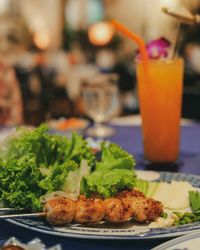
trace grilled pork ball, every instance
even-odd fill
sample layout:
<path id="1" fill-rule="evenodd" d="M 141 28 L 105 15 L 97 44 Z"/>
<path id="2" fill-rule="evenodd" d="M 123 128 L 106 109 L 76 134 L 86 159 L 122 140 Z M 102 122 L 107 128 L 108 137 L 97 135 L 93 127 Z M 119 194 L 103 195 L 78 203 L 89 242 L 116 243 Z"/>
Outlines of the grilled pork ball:
<path id="1" fill-rule="evenodd" d="M 122 199 L 114 198 L 109 198 L 104 201 L 105 209 L 105 220 L 112 222 L 116 222 L 114 223 L 127 221 L 132 217 L 132 213 L 130 204 L 126 204 Z"/>
<path id="2" fill-rule="evenodd" d="M 139 222 L 143 223 L 145 222 L 149 222 L 154 220 L 160 216 L 162 216 L 161 215 L 163 211 L 163 207 L 161 203 L 161 202 L 154 200 L 150 198 L 142 197 L 134 197 L 130 199 L 125 201 L 130 204 L 132 212 L 132 217 Z"/>
<path id="3" fill-rule="evenodd" d="M 163 207 L 161 203 L 161 202 L 155 200 L 150 198 L 145 197 L 143 193 L 139 191 L 133 190 L 129 191 L 127 190 L 118 194 L 117 197 L 123 201 L 124 207 L 130 207 L 131 213 L 132 213 L 132 217 L 139 222 L 147 222 L 152 221 L 159 217 L 162 213 L 163 211 Z"/>
<path id="4" fill-rule="evenodd" d="M 74 221 L 81 224 L 86 223 L 96 223 L 101 221 L 102 220 L 103 220 L 105 213 L 105 209 L 103 200 L 95 198 L 87 198 L 84 196 L 80 196 L 80 197 L 77 202 L 76 208 L 76 212 L 75 216 Z"/>
<path id="5" fill-rule="evenodd" d="M 129 208 L 131 212 L 131 217 L 138 221 L 139 222 L 143 222 L 141 223 L 152 221 L 159 217 L 162 213 L 163 211 L 163 207 L 161 203 L 161 202 L 148 198 L 140 196 L 136 197 L 134 196 L 130 196 L 125 198 L 119 198 L 123 201 L 124 207 L 129 207 Z"/>
<path id="6" fill-rule="evenodd" d="M 111 198 L 107 199 L 104 201 L 105 207 L 105 218 L 107 221 L 114 222 L 120 222 L 127 221 L 132 218 L 133 218 L 139 222 L 143 222 L 141 223 L 152 221 L 159 217 L 162 214 L 163 210 L 162 204 L 158 201 L 148 198 L 146 198 L 142 192 L 134 190 L 126 190 L 121 192 L 115 197 L 117 198 Z"/>
<path id="7" fill-rule="evenodd" d="M 74 218 L 76 210 L 76 202 L 70 199 L 63 197 L 59 197 L 61 196 L 54 198 L 51 199 L 45 204 L 44 209 L 46 212 L 46 217 L 49 223 L 55 225 L 63 225 L 71 222 Z"/>

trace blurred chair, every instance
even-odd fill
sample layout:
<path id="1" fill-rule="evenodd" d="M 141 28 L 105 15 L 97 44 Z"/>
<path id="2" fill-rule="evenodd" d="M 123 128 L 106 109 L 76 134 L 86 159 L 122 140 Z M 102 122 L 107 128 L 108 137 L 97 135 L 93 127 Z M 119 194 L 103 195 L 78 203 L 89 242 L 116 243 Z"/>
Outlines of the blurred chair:
<path id="1" fill-rule="evenodd" d="M 68 97 L 66 90 L 65 85 L 59 83 L 60 78 L 62 78 L 62 75 L 53 68 L 40 65 L 40 66 L 36 67 L 36 72 L 40 80 L 41 84 L 41 93 L 43 109 L 45 113 L 45 118 L 47 119 L 54 118 L 56 119 L 60 117 L 68 117 L 72 115 L 73 113 L 73 107 L 72 103 Z"/>
<path id="2" fill-rule="evenodd" d="M 23 114 L 22 101 L 20 89 L 15 73 L 14 69 L 10 66 L 3 62 L 3 60 L 1 57 L 0 64 L 0 124 L 7 125 L 18 125 L 23 123 Z"/>
<path id="3" fill-rule="evenodd" d="M 39 78 L 36 73 L 34 68 L 30 69 L 17 65 L 15 68 L 17 77 L 19 81 L 21 89 L 22 97 L 23 101 L 24 119 L 25 124 L 36 126 L 38 125 L 45 120 L 45 114 L 42 102 L 41 88 L 41 84 Z"/>
<path id="4" fill-rule="evenodd" d="M 73 102 L 67 97 L 66 91 L 64 88 L 54 87 L 53 90 L 54 95 L 50 102 L 49 111 L 50 118 L 57 119 L 60 117 L 68 117 L 73 116 L 74 112 Z"/>

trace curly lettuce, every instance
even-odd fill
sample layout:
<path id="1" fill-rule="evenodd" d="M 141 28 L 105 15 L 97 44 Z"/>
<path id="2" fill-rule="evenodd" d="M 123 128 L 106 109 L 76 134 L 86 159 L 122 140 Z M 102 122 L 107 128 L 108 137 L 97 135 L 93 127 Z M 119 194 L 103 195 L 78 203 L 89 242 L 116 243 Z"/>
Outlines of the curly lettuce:
<path id="1" fill-rule="evenodd" d="M 125 189 L 130 189 L 134 187 L 135 183 L 135 177 L 134 172 L 126 169 L 114 169 L 110 171 L 95 171 L 89 175 L 84 177 L 83 178 L 81 184 L 81 193 L 83 193 L 87 196 L 90 197 L 92 193 L 96 194 L 99 194 L 105 198 L 108 198 Z"/>
<path id="2" fill-rule="evenodd" d="M 80 163 L 83 159 L 87 162 L 88 172 L 90 172 L 95 163 L 95 158 L 86 142 L 81 136 L 76 133 L 74 133 L 70 139 L 57 135 L 52 135 L 48 134 L 48 128 L 45 124 L 31 131 L 29 130 L 21 129 L 14 135 L 1 144 L 0 163 L 0 197 L 4 204 L 10 207 L 31 209 L 36 211 L 41 210 L 42 206 L 39 200 L 40 196 L 48 192 L 62 190 L 63 186 L 66 185 L 66 181 L 70 172 L 79 172 Z"/>
<path id="3" fill-rule="evenodd" d="M 96 163 L 96 168 L 94 172 L 89 175 L 83 177 L 81 185 L 81 192 L 89 196 L 93 193 L 97 193 L 101 195 L 106 198 L 113 196 L 118 192 L 125 189 L 129 189 L 133 188 L 135 184 L 136 176 L 134 172 L 135 161 L 132 155 L 129 154 L 125 151 L 119 146 L 113 143 L 109 144 L 103 142 L 101 146 L 102 150 L 102 155 L 100 161 Z"/>

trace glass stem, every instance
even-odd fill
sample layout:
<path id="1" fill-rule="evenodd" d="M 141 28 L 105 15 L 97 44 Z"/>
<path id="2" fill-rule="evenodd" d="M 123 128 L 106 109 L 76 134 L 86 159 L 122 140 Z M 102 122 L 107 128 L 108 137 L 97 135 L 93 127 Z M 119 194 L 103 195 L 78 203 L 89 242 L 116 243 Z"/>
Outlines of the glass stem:
<path id="1" fill-rule="evenodd" d="M 101 122 L 95 122 L 94 125 L 94 127 L 98 129 L 99 128 L 103 127 L 103 123 Z"/>

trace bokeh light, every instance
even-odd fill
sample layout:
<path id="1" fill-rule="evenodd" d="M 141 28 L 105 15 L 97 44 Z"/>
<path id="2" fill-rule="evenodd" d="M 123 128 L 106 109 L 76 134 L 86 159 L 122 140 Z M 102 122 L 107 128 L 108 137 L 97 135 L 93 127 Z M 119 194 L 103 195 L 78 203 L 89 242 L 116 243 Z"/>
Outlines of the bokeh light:
<path id="1" fill-rule="evenodd" d="M 50 39 L 49 32 L 46 30 L 42 30 L 35 32 L 35 33 L 33 37 L 33 40 L 36 46 L 40 49 L 44 50 L 48 48 L 49 48 L 50 44 Z"/>
<path id="2" fill-rule="evenodd" d="M 89 39 L 90 41 L 93 45 L 102 46 L 108 44 L 111 40 L 114 34 L 114 29 L 112 25 L 110 23 L 106 22 L 99 22 L 89 27 L 88 32 Z"/>

